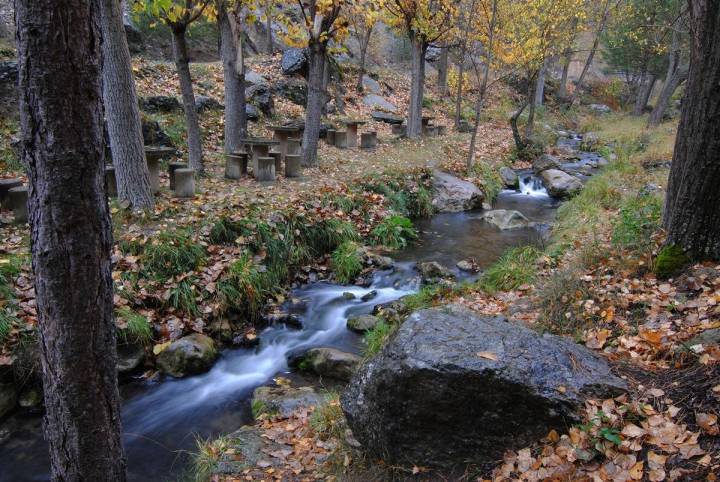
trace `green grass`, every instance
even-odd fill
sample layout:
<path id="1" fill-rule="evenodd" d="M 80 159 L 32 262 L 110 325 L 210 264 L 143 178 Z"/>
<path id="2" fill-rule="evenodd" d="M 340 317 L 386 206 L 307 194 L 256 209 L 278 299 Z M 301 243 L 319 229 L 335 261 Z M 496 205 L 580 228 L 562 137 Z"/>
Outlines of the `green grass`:
<path id="1" fill-rule="evenodd" d="M 142 258 L 145 270 L 154 278 L 163 281 L 196 270 L 205 259 L 205 249 L 191 238 L 189 232 L 183 231 L 161 233 L 145 246 Z"/>
<path id="2" fill-rule="evenodd" d="M 394 249 L 400 249 L 406 247 L 409 243 L 417 238 L 417 234 L 414 228 L 411 220 L 403 216 L 394 215 L 385 219 L 373 229 L 371 235 L 373 242 L 377 245 L 382 245 Z"/>
<path id="3" fill-rule="evenodd" d="M 542 308 L 540 320 L 540 327 L 555 334 L 570 335 L 578 335 L 588 322 L 582 317 L 581 301 L 590 298 L 590 294 L 587 284 L 582 281 L 582 272 L 574 267 L 569 267 L 554 272 L 543 284 L 539 291 L 539 303 Z"/>
<path id="4" fill-rule="evenodd" d="M 660 196 L 642 194 L 625 199 L 621 204 L 617 218 L 613 221 L 612 240 L 614 244 L 638 253 L 645 252 L 653 245 L 652 236 L 660 227 L 662 212 L 662 200 Z"/>
<path id="5" fill-rule="evenodd" d="M 382 349 L 392 334 L 396 332 L 398 328 L 398 325 L 389 323 L 382 318 L 375 326 L 364 335 L 365 347 L 364 353 L 367 358 L 374 356 Z"/>
<path id="6" fill-rule="evenodd" d="M 429 218 L 434 214 L 435 209 L 432 203 L 432 194 L 429 188 L 422 185 L 420 185 L 410 192 L 406 204 L 408 216 L 414 219 Z"/>
<path id="7" fill-rule="evenodd" d="M 346 241 L 358 241 L 360 237 L 357 232 L 355 226 L 350 222 L 332 218 L 324 220 L 318 223 L 308 226 L 303 226 L 301 230 L 301 242 L 309 247 L 310 251 L 316 256 L 320 256 L 333 251 Z"/>
<path id="8" fill-rule="evenodd" d="M 207 439 L 196 438 L 196 451 L 192 455 L 192 460 L 191 465 L 183 480 L 189 482 L 205 482 L 209 481 L 219 462 L 223 454 L 233 445 L 234 441 L 228 436 L 223 436 L 216 439 Z"/>
<path id="9" fill-rule="evenodd" d="M 479 281 L 480 287 L 490 293 L 513 290 L 524 284 L 531 284 L 535 279 L 537 268 L 535 263 L 542 254 L 540 250 L 532 246 L 524 246 L 510 249 L 504 255 L 499 258 L 497 262 L 487 269 Z"/>
<path id="10" fill-rule="evenodd" d="M 168 305 L 193 317 L 197 317 L 200 313 L 197 302 L 198 294 L 193 278 L 185 278 L 169 289 Z"/>
<path id="11" fill-rule="evenodd" d="M 482 185 L 482 189 L 487 201 L 491 203 L 504 188 L 504 184 L 498 170 L 486 161 L 479 160 L 471 167 L 475 174 L 480 178 Z"/>
<path id="12" fill-rule="evenodd" d="M 9 310 L 4 308 L 0 308 L 0 344 L 4 343 L 9 336 L 13 327 L 16 323 L 17 319 Z"/>
<path id="13" fill-rule="evenodd" d="M 139 343 L 143 345 L 147 345 L 151 343 L 153 338 L 153 334 L 152 327 L 147 317 L 141 315 L 135 312 L 125 305 L 117 309 L 116 316 L 124 322 L 124 328 L 118 329 L 118 337 L 120 342 L 126 344 L 135 343 Z"/>
<path id="14" fill-rule="evenodd" d="M 209 238 L 211 243 L 220 245 L 233 243 L 236 239 L 245 233 L 243 224 L 226 217 L 222 217 L 213 223 L 210 231 Z"/>
<path id="15" fill-rule="evenodd" d="M 359 245 L 352 241 L 345 241 L 333 252 L 331 265 L 338 281 L 344 284 L 350 283 L 363 269 L 362 261 L 358 252 Z"/>
<path id="16" fill-rule="evenodd" d="M 310 417 L 309 422 L 310 426 L 318 437 L 323 440 L 334 438 L 338 440 L 344 440 L 346 424 L 344 416 L 339 401 L 339 393 L 335 392 L 328 392 L 325 396 L 324 402 L 317 407 Z"/>
<path id="17" fill-rule="evenodd" d="M 245 255 L 230 265 L 227 272 L 218 284 L 218 289 L 225 306 L 247 315 L 253 319 L 257 319 L 270 288 L 267 275 L 260 271 L 249 256 Z"/>

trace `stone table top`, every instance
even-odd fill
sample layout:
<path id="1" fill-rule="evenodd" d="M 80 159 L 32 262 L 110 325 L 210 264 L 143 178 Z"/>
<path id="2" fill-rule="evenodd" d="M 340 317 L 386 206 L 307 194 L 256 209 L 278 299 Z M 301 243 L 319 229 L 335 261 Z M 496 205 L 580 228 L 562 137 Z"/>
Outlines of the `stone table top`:
<path id="1" fill-rule="evenodd" d="M 260 146 L 264 145 L 268 146 L 280 144 L 280 141 L 271 139 L 263 138 L 244 138 L 246 139 L 241 139 L 241 143 L 249 145 L 256 145 Z"/>

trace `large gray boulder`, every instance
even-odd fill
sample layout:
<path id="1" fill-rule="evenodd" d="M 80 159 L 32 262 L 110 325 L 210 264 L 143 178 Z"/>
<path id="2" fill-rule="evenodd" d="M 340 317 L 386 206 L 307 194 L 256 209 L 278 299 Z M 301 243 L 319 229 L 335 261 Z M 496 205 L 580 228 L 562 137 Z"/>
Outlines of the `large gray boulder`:
<path id="1" fill-rule="evenodd" d="M 268 116 L 272 116 L 274 111 L 274 103 L 271 88 L 266 84 L 255 84 L 246 89 L 245 93 L 247 101 L 253 104 L 264 114 Z"/>
<path id="2" fill-rule="evenodd" d="M 549 169 L 558 169 L 561 165 L 561 161 L 558 157 L 547 154 L 543 154 L 533 162 L 533 171 L 537 174 Z"/>
<path id="3" fill-rule="evenodd" d="M 245 82 L 247 86 L 257 84 L 266 84 L 267 82 L 266 78 L 257 72 L 251 70 L 245 73 Z"/>
<path id="4" fill-rule="evenodd" d="M 508 230 L 529 227 L 530 222 L 520 211 L 499 209 L 490 211 L 483 214 L 482 219 L 491 224 L 492 224 L 501 230 Z"/>
<path id="5" fill-rule="evenodd" d="M 272 90 L 275 95 L 282 97 L 292 102 L 297 105 L 305 106 L 307 103 L 307 97 L 308 93 L 307 84 L 303 79 L 295 78 L 287 78 L 279 81 L 273 85 Z"/>
<path id="6" fill-rule="evenodd" d="M 433 173 L 433 189 L 434 195 L 432 203 L 437 212 L 457 212 L 470 210 L 480 208 L 484 199 L 484 195 L 480 189 L 473 183 L 460 179 L 450 174 L 436 170 Z"/>
<path id="7" fill-rule="evenodd" d="M 281 61 L 281 67 L 283 74 L 288 75 L 299 74 L 303 74 L 307 72 L 308 60 L 304 49 L 298 48 L 289 48 L 283 53 Z"/>
<path id="8" fill-rule="evenodd" d="M 369 94 L 364 96 L 362 100 L 363 104 L 373 109 L 382 111 L 395 113 L 398 109 L 396 106 L 383 97 L 379 95 L 375 94 Z"/>
<path id="9" fill-rule="evenodd" d="M 341 398 L 341 404 L 349 425 L 365 452 L 390 464 L 419 464 L 432 467 L 448 467 L 466 464 L 468 460 L 481 464 L 501 460 L 504 452 L 531 445 L 553 429 L 561 430 L 580 421 L 585 399 L 617 395 L 626 389 L 626 383 L 612 374 L 606 361 L 586 348 L 564 338 L 540 334 L 522 326 L 509 323 L 502 317 L 483 317 L 459 304 L 413 312 L 379 355 L 365 363 L 355 375 Z"/>
<path id="10" fill-rule="evenodd" d="M 179 339 L 173 342 L 158 355 L 157 363 L 164 372 L 178 378 L 190 375 L 201 373 L 209 370 L 218 356 L 218 352 L 212 339 L 205 335 L 196 333 Z"/>
<path id="11" fill-rule="evenodd" d="M 349 381 L 353 374 L 359 366 L 362 360 L 359 356 L 333 348 L 323 347 L 311 349 L 304 353 L 299 355 L 291 354 L 288 361 L 290 366 L 296 366 L 311 371 L 320 376 L 342 381 Z"/>
<path id="12" fill-rule="evenodd" d="M 365 315 L 361 315 L 350 318 L 347 321 L 347 328 L 353 331 L 363 333 L 372 330 L 382 320 L 374 315 L 366 314 Z"/>
<path id="13" fill-rule="evenodd" d="M 140 98 L 139 102 L 141 109 L 150 112 L 157 112 L 168 113 L 182 110 L 182 106 L 177 98 L 173 96 L 167 96 L 160 95 L 156 96 L 152 96 L 145 98 Z"/>
<path id="14" fill-rule="evenodd" d="M 513 188 L 517 187 L 519 182 L 519 178 L 516 172 L 512 169 L 506 166 L 504 166 L 499 170 L 499 174 L 505 186 L 509 188 Z"/>
<path id="15" fill-rule="evenodd" d="M 582 189 L 583 185 L 581 181 L 575 177 L 563 171 L 556 169 L 549 169 L 544 171 L 540 175 L 543 183 L 550 196 L 560 198 L 568 197 L 576 193 Z"/>
<path id="16" fill-rule="evenodd" d="M 371 111 L 371 116 L 375 121 L 387 123 L 393 125 L 401 125 L 404 121 L 403 117 L 384 112 L 380 111 Z"/>
<path id="17" fill-rule="evenodd" d="M 381 94 L 382 89 L 380 84 L 378 81 L 367 75 L 362 76 L 362 84 L 363 90 L 372 94 Z"/>

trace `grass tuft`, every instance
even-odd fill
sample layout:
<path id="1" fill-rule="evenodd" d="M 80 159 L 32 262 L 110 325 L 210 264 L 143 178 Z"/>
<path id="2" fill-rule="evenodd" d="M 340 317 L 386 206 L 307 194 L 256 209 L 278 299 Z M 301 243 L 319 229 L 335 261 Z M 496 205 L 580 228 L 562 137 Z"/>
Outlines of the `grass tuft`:
<path id="1" fill-rule="evenodd" d="M 121 326 L 124 326 L 118 330 L 118 338 L 121 343 L 126 344 L 139 343 L 143 345 L 147 345 L 151 343 L 153 338 L 152 326 L 147 318 L 135 312 L 125 305 L 117 309 L 116 316 L 122 321 Z"/>
<path id="2" fill-rule="evenodd" d="M 185 273 L 195 271 L 205 259 L 205 252 L 202 246 L 194 241 L 186 231 L 163 232 L 144 248 L 143 260 L 145 268 L 152 277 L 163 281 Z"/>
<path id="3" fill-rule="evenodd" d="M 542 252 L 534 246 L 524 246 L 510 249 L 493 264 L 483 275 L 479 282 L 481 288 L 490 293 L 513 290 L 524 284 L 528 284 L 533 282 L 535 278 L 537 268 L 535 264 L 536 260 L 541 256 Z"/>
<path id="4" fill-rule="evenodd" d="M 185 278 L 169 289 L 168 305 L 193 317 L 197 317 L 200 313 L 197 302 L 198 293 L 195 286 L 193 278 Z"/>
<path id="5" fill-rule="evenodd" d="M 363 270 L 362 262 L 358 250 L 358 244 L 352 241 L 345 241 L 332 253 L 332 267 L 339 282 L 345 284 L 349 283 Z"/>
<path id="6" fill-rule="evenodd" d="M 612 240 L 615 245 L 637 252 L 647 252 L 653 243 L 652 236 L 660 227 L 662 211 L 662 199 L 658 196 L 650 194 L 641 194 L 625 199 L 621 204 L 617 218 L 613 221 Z"/>
<path id="7" fill-rule="evenodd" d="M 377 245 L 382 245 L 394 249 L 400 249 L 406 247 L 409 242 L 417 239 L 417 233 L 414 228 L 411 220 L 403 216 L 394 215 L 385 219 L 374 228 L 371 234 L 373 242 Z"/>
<path id="8" fill-rule="evenodd" d="M 346 424 L 344 415 L 340 406 L 339 395 L 337 392 L 328 392 L 325 396 L 325 401 L 317 407 L 310 417 L 309 424 L 317 436 L 324 441 L 333 438 L 344 441 Z"/>
<path id="9" fill-rule="evenodd" d="M 389 323 L 382 318 L 372 329 L 365 333 L 364 338 L 365 344 L 366 344 L 364 352 L 365 356 L 369 358 L 377 354 L 381 350 L 388 340 L 398 329 L 398 325 Z"/>

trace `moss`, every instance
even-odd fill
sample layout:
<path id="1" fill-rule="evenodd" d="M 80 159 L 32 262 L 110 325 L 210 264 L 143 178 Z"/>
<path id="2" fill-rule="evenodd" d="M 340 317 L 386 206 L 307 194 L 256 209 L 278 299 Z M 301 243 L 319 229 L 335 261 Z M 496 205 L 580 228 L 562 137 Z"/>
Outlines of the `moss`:
<path id="1" fill-rule="evenodd" d="M 655 261 L 654 271 L 658 277 L 663 279 L 668 278 L 676 274 L 691 261 L 686 253 L 678 245 L 667 245 L 660 250 Z"/>

